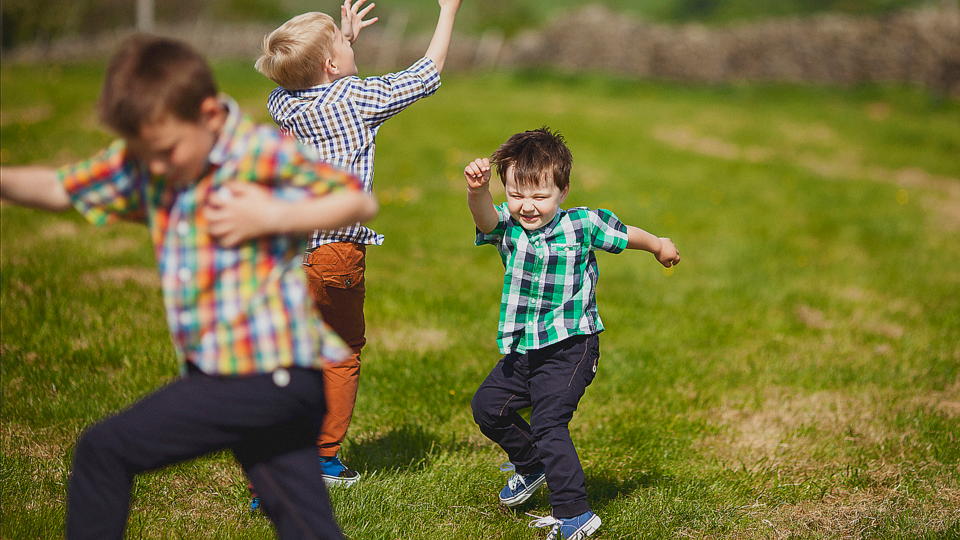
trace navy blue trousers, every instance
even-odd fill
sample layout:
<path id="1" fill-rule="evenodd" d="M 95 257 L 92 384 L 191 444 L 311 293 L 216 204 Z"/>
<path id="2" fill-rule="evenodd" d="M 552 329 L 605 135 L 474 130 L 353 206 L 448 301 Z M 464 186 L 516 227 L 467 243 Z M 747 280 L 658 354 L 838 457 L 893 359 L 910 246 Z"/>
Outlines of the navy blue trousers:
<path id="1" fill-rule="evenodd" d="M 554 518 L 570 518 L 589 510 L 583 471 L 569 432 L 568 425 L 586 388 L 595 377 L 599 358 L 599 340 L 596 334 L 572 337 L 558 343 L 522 354 L 508 354 L 500 360 L 478 389 L 472 400 L 473 415 L 482 433 L 503 448 L 519 474 L 529 474 L 545 469 Z M 531 423 L 527 423 L 517 411 L 531 406 Z"/>
<path id="2" fill-rule="evenodd" d="M 315 442 L 324 413 L 323 377 L 320 371 L 295 368 L 280 373 L 237 377 L 207 376 L 194 369 L 186 376 L 154 392 L 127 409 L 88 428 L 77 442 L 68 490 L 67 537 L 71 539 L 122 539 L 129 511 L 132 484 L 134 475 L 224 449 L 230 449 L 264 501 L 264 508 L 282 538 L 343 539 L 333 515 L 316 454 Z"/>

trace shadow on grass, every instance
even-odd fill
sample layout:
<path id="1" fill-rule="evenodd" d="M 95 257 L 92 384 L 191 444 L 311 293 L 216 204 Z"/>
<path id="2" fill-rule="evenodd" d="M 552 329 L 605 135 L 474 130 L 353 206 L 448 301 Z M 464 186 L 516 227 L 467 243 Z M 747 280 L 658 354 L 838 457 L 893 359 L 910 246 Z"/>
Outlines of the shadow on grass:
<path id="1" fill-rule="evenodd" d="M 673 478 L 658 469 L 629 473 L 623 476 L 615 476 L 609 473 L 593 474 L 587 474 L 586 485 L 588 493 L 588 498 L 592 505 L 601 506 L 615 499 L 629 495 L 640 489 L 673 482 Z"/>
<path id="2" fill-rule="evenodd" d="M 421 470 L 427 467 L 433 459 L 443 452 L 454 452 L 469 447 L 468 443 L 449 438 L 443 439 L 417 425 L 404 424 L 370 438 L 355 441 L 349 448 L 349 461 L 359 469 L 368 471 L 383 470 Z"/>

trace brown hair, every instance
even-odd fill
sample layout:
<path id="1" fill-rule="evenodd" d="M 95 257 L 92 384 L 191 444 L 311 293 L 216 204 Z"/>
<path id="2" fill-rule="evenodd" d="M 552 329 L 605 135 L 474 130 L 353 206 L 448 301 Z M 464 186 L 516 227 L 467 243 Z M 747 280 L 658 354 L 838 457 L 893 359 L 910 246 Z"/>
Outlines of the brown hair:
<path id="1" fill-rule="evenodd" d="M 569 178 L 572 165 L 572 155 L 561 134 L 545 126 L 539 129 L 519 133 L 512 136 L 493 153 L 491 160 L 496 166 L 501 181 L 505 184 L 507 171 L 512 169 L 514 179 L 519 186 L 536 185 L 551 181 L 562 191 L 569 186 Z"/>
<path id="2" fill-rule="evenodd" d="M 134 35 L 123 42 L 108 67 L 98 106 L 101 121 L 124 137 L 138 137 L 144 124 L 155 120 L 165 114 L 171 114 L 179 119 L 190 122 L 200 121 L 200 105 L 206 98 L 217 95 L 217 87 L 208 64 L 202 56 L 188 45 L 176 40 L 146 35 Z"/>
<path id="3" fill-rule="evenodd" d="M 332 55 L 333 42 L 338 30 L 335 22 L 330 16 L 319 12 L 308 12 L 292 18 L 264 37 L 261 56 L 255 61 L 255 69 L 284 88 L 290 90 L 304 89 L 316 85 L 320 80 L 323 62 Z"/>

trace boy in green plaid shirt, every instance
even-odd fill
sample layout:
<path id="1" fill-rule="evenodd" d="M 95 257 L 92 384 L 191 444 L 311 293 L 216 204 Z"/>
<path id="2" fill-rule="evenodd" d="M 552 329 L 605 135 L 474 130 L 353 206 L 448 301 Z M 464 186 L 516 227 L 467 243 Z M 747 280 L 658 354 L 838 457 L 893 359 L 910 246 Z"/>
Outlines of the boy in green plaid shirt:
<path id="1" fill-rule="evenodd" d="M 568 194 L 572 156 L 561 135 L 544 128 L 513 135 L 489 158 L 476 159 L 463 170 L 468 186 L 468 204 L 477 228 L 476 245 L 491 244 L 497 247 L 505 268 L 498 332 L 498 347 L 504 355 L 478 389 L 472 401 L 473 415 L 482 432 L 506 451 L 516 471 L 499 494 L 501 502 L 510 508 L 524 503 L 545 482 L 549 485 L 552 515 L 535 520 L 531 526 L 552 527 L 548 539 L 582 539 L 599 529 L 602 520 L 589 509 L 582 469 L 567 427 L 582 395 L 596 374 L 599 357 L 599 334 L 604 328 L 597 311 L 595 296 L 598 272 L 594 251 L 598 249 L 617 254 L 627 248 L 650 251 L 664 267 L 679 264 L 680 254 L 669 238 L 659 238 L 640 229 L 623 224 L 611 211 L 579 207 L 566 210 L 558 208 Z M 492 161 L 505 187 L 507 202 L 494 206 L 489 189 Z M 532 406 L 529 425 L 517 412 Z"/>

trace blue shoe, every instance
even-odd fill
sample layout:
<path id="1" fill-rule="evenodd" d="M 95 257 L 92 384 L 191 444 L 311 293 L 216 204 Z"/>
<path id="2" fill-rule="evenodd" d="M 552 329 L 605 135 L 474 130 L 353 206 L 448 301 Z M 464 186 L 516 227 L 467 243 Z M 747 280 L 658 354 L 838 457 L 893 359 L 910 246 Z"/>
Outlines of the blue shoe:
<path id="1" fill-rule="evenodd" d="M 591 535 L 599 529 L 601 524 L 601 519 L 590 510 L 580 515 L 570 518 L 558 519 L 551 516 L 542 517 L 530 522 L 529 527 L 552 527 L 546 540 L 581 540 Z"/>
<path id="2" fill-rule="evenodd" d="M 528 500 L 545 482 L 545 476 L 544 472 L 532 473 L 534 474 L 523 475 L 516 473 L 509 479 L 507 485 L 500 491 L 499 498 L 500 502 L 509 507 L 517 506 Z"/>
<path id="3" fill-rule="evenodd" d="M 350 487 L 360 479 L 359 473 L 346 467 L 339 458 L 338 456 L 327 457 L 321 456 L 319 460 L 325 485 L 329 487 L 337 486 Z"/>
<path id="4" fill-rule="evenodd" d="M 249 509 L 252 513 L 260 510 L 262 506 L 262 502 L 260 498 L 256 496 L 253 496 L 249 504 Z"/>

